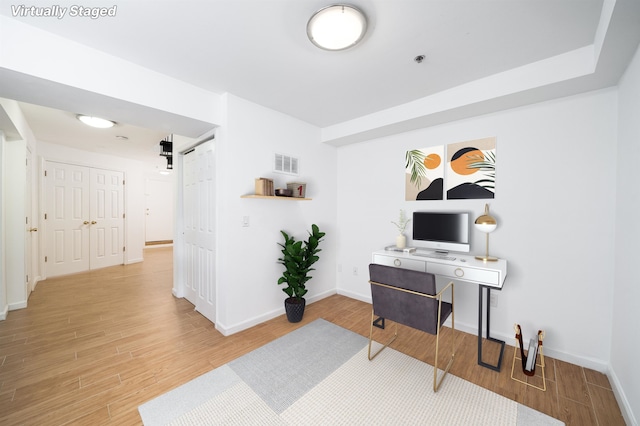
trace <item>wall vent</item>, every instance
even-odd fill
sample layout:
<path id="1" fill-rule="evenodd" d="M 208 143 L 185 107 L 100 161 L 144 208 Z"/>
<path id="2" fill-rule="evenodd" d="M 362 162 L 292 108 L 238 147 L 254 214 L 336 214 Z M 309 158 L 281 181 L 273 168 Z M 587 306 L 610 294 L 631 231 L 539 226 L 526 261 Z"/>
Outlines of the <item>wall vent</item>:
<path id="1" fill-rule="evenodd" d="M 274 160 L 274 171 L 289 174 L 298 175 L 298 159 L 293 157 L 281 154 L 276 153 Z"/>

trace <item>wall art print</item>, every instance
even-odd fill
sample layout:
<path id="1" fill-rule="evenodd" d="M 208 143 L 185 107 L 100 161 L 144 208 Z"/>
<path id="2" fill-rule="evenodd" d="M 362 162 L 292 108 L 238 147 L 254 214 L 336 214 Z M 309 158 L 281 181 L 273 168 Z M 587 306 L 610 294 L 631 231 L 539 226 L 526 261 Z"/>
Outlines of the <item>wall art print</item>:
<path id="1" fill-rule="evenodd" d="M 405 163 L 405 200 L 443 200 L 444 194 L 444 172 L 445 168 L 444 153 L 444 145 L 432 147 L 412 150 L 406 152 Z"/>
<path id="2" fill-rule="evenodd" d="M 444 200 L 446 190 L 446 199 L 494 199 L 495 188 L 496 137 L 487 138 L 450 144 L 446 146 L 446 158 L 444 145 L 411 150 L 406 152 L 405 161 L 405 197 L 406 201 L 415 200 Z"/>
<path id="3" fill-rule="evenodd" d="M 494 199 L 495 193 L 496 137 L 491 137 L 477 140 L 455 143 L 447 145 L 446 192 L 447 199 Z"/>

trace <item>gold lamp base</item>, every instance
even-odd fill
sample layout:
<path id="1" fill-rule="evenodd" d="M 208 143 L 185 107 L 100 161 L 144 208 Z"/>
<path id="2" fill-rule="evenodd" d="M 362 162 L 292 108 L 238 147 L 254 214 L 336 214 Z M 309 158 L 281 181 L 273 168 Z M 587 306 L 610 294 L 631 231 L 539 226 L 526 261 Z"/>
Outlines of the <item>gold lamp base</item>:
<path id="1" fill-rule="evenodd" d="M 487 262 L 497 261 L 498 259 L 499 258 L 487 256 L 475 256 L 475 259 Z"/>

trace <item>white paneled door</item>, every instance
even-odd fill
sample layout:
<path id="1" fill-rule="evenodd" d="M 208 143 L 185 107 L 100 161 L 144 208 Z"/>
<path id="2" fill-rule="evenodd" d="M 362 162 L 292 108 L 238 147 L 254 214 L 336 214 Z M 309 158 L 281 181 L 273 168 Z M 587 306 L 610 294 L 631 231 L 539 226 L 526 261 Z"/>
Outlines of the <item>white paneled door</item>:
<path id="1" fill-rule="evenodd" d="M 45 212 L 46 240 L 45 266 L 48 277 L 67 274 L 124 263 L 124 223 L 123 212 L 124 188 L 123 173 L 55 162 L 47 161 L 46 166 L 45 186 L 46 190 Z"/>
<path id="2" fill-rule="evenodd" d="M 183 162 L 183 204 L 185 253 L 186 257 L 185 268 L 185 298 L 195 305 L 196 310 L 215 323 L 215 179 L 214 156 L 214 142 L 210 141 L 200 145 L 190 152 L 184 155 Z"/>

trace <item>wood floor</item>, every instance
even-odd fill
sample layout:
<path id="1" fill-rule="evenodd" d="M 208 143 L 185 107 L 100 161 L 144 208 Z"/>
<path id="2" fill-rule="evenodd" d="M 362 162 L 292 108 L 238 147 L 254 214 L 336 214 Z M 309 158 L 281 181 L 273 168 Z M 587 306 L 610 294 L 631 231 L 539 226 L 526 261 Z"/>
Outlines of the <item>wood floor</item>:
<path id="1" fill-rule="evenodd" d="M 172 271 L 171 248 L 146 249 L 144 263 L 109 268 L 40 282 L 29 299 L 28 308 L 9 312 L 7 320 L 0 322 L 0 425 L 58 425 L 67 424 L 90 425 L 140 425 L 141 421 L 137 409 L 139 405 L 244 354 L 317 318 L 322 318 L 366 336 L 369 332 L 370 305 L 339 295 L 308 305 L 303 322 L 290 325 L 283 316 L 225 338 L 184 299 L 176 299 L 171 295 Z M 477 365 L 477 337 L 456 331 L 457 353 L 451 372 L 460 377 L 562 420 L 569 425 L 625 425 L 606 375 L 594 371 L 546 357 L 547 392 L 543 392 L 511 379 L 512 345 L 506 348 L 502 371 L 498 373 Z M 433 346 L 429 336 L 400 326 L 400 335 L 392 347 L 418 359 L 433 363 Z M 441 336 L 441 348 L 447 348 L 452 336 L 451 329 Z M 495 347 L 485 343 L 487 361 L 495 354 Z M 376 330 L 381 341 L 388 328 L 384 331 Z"/>

